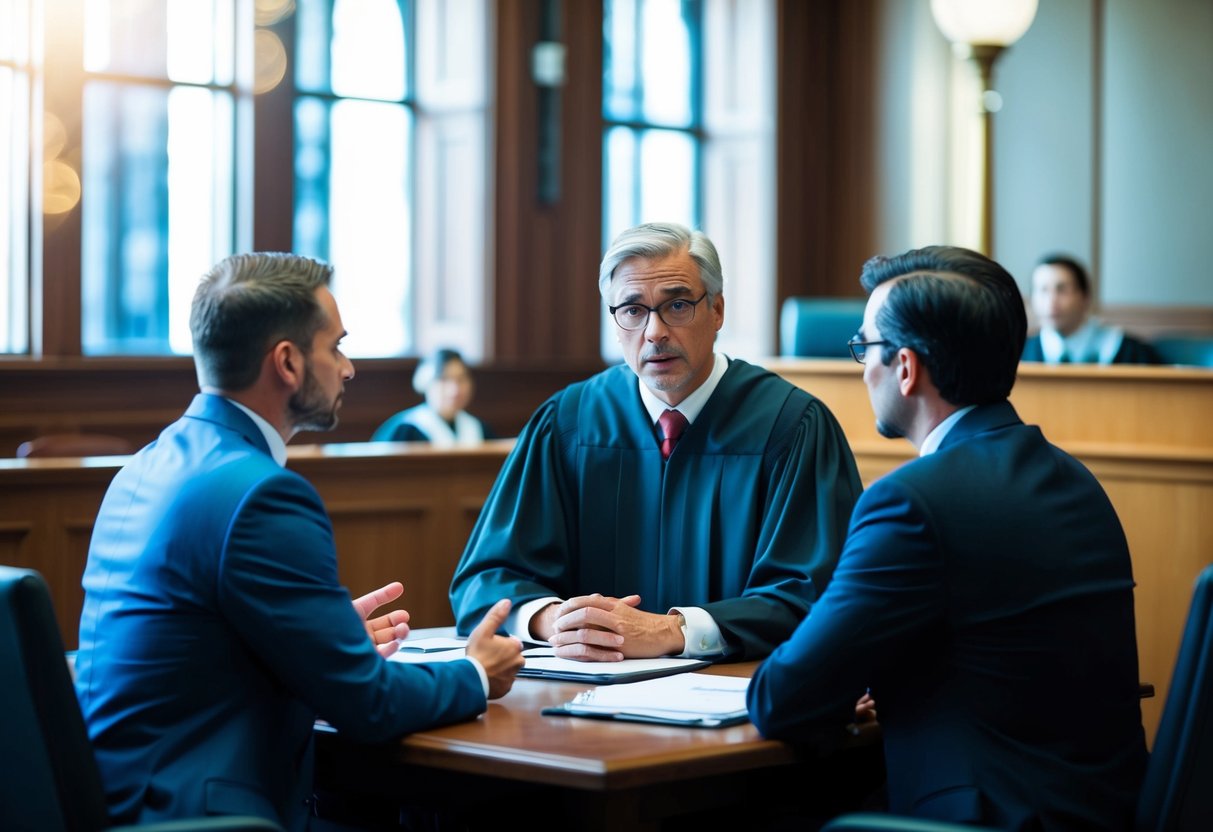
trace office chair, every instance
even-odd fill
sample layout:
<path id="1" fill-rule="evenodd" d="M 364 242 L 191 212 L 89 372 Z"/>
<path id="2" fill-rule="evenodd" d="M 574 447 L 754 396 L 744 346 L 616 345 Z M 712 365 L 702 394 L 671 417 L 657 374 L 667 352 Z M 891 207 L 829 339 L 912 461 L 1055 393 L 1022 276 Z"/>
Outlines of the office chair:
<path id="1" fill-rule="evenodd" d="M 1199 574 L 1162 717 L 1137 806 L 1135 826 L 1137 832 L 1206 832 L 1213 829 L 1213 655 L 1213 566 L 1207 567 Z M 825 826 L 822 832 L 972 832 L 976 827 L 878 814 L 865 813 L 840 816 Z"/>
<path id="2" fill-rule="evenodd" d="M 0 679 L 0 746 L 0 825 L 6 830 L 49 832 L 96 832 L 109 828 L 102 785 L 70 675 L 46 583 L 38 572 L 0 565 Z M 139 826 L 146 832 L 281 832 L 279 825 L 261 818 L 228 816 L 175 821 Z"/>
<path id="3" fill-rule="evenodd" d="M 1169 365 L 1204 367 L 1213 367 L 1213 336 L 1192 334 L 1194 335 L 1174 335 L 1157 338 L 1151 342 L 1164 364 Z"/>
<path id="4" fill-rule="evenodd" d="M 846 343 L 862 327 L 866 299 L 802 297 L 790 297 L 782 305 L 780 323 L 780 355 L 787 357 L 852 358 Z"/>

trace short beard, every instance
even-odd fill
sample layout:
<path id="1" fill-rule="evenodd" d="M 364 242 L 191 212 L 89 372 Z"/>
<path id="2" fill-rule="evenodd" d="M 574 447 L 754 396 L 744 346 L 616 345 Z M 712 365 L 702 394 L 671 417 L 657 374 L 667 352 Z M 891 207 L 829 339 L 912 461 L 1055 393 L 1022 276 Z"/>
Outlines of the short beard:
<path id="1" fill-rule="evenodd" d="M 331 402 L 326 402 L 311 369 L 310 360 L 305 365 L 305 378 L 301 389 L 292 395 L 288 403 L 288 412 L 291 418 L 291 423 L 296 431 L 328 431 L 334 428 L 338 422 L 337 410 L 341 397 L 339 396 Z"/>
<path id="2" fill-rule="evenodd" d="M 905 435 L 903 430 L 897 426 L 879 419 L 876 419 L 876 431 L 883 437 L 889 439 L 897 439 L 904 438 Z"/>

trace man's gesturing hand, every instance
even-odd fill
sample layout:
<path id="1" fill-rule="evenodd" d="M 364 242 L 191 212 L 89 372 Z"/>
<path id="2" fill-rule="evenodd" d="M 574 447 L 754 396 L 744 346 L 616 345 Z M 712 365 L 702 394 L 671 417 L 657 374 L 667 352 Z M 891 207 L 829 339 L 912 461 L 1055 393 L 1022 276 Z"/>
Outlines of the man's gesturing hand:
<path id="1" fill-rule="evenodd" d="M 409 632 L 409 613 L 404 610 L 394 610 L 383 616 L 370 619 L 370 615 L 379 607 L 395 601 L 401 597 L 404 591 L 401 582 L 394 582 L 353 600 L 353 606 L 365 623 L 369 635 L 378 652 L 386 658 L 397 652 L 399 641 L 406 638 Z"/>
<path id="2" fill-rule="evenodd" d="M 496 631 L 504 624 L 510 609 L 510 600 L 502 599 L 493 606 L 469 636 L 466 651 L 467 655 L 477 660 L 484 669 L 489 681 L 489 699 L 502 697 L 511 689 L 516 673 L 525 664 L 521 654 L 521 644 L 517 638 L 496 635 Z"/>

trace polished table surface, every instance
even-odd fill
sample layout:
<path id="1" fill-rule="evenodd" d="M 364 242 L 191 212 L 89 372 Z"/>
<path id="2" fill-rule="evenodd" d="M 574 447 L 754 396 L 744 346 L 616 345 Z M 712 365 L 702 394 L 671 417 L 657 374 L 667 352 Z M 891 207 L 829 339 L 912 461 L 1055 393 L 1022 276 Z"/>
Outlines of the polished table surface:
<path id="1" fill-rule="evenodd" d="M 579 828 L 658 828 L 690 812 L 731 811 L 765 801 L 759 791 L 779 776 L 793 775 L 805 760 L 805 750 L 762 738 L 751 723 L 718 729 L 682 727 L 541 715 L 542 708 L 565 703 L 592 684 L 519 678 L 508 695 L 491 703 L 479 719 L 409 735 L 396 742 L 375 746 L 357 745 L 325 731 L 318 734 L 318 787 L 346 795 L 357 794 L 392 799 L 409 806 L 424 804 L 449 808 L 478 800 L 497 811 L 495 800 L 534 802 L 544 807 L 548 817 L 577 822 Z M 697 672 L 750 676 L 758 662 L 717 665 Z M 438 631 L 416 631 L 415 636 L 442 634 Z"/>
<path id="2" fill-rule="evenodd" d="M 413 734 L 383 751 L 392 763 L 586 790 L 607 791 L 791 763 L 796 758 L 792 749 L 783 743 L 762 739 L 751 723 L 718 729 L 692 728 L 541 715 L 542 708 L 564 703 L 592 685 L 536 679 L 518 679 L 508 695 L 490 703 L 486 713 L 476 720 Z M 758 662 L 721 665 L 701 671 L 721 675 L 751 675 Z"/>

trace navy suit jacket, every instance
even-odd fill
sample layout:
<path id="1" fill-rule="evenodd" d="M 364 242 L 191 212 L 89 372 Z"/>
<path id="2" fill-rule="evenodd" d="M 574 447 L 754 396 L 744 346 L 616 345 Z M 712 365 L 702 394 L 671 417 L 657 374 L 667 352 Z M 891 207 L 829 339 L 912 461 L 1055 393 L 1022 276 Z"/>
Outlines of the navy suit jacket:
<path id="1" fill-rule="evenodd" d="M 250 814 L 271 818 L 290 828 L 306 827 L 311 786 L 311 735 L 317 713 L 354 739 L 380 741 L 431 725 L 468 719 L 484 710 L 485 699 L 478 673 L 469 662 L 421 666 L 386 662 L 375 650 L 338 577 L 331 525 L 317 493 L 301 476 L 276 465 L 254 421 L 221 396 L 198 395 L 184 415 L 118 473 L 107 492 L 96 521 L 85 572 L 76 684 L 114 821 L 135 822 L 211 814 Z"/>
<path id="2" fill-rule="evenodd" d="M 936 453 L 909 463 L 873 483 L 856 505 L 846 544 L 831 583 L 792 637 L 758 669 L 748 693 L 751 716 L 763 735 L 794 740 L 819 739 L 851 720 L 856 699 L 870 686 L 883 728 L 891 809 L 900 813 L 1014 829 L 1130 829 L 1146 757 L 1138 697 L 1138 673 L 1129 551 L 1118 518 L 1100 485 L 1081 464 L 1046 441 L 1037 427 L 1023 425 L 1008 402 L 979 407 L 957 422 Z"/>

